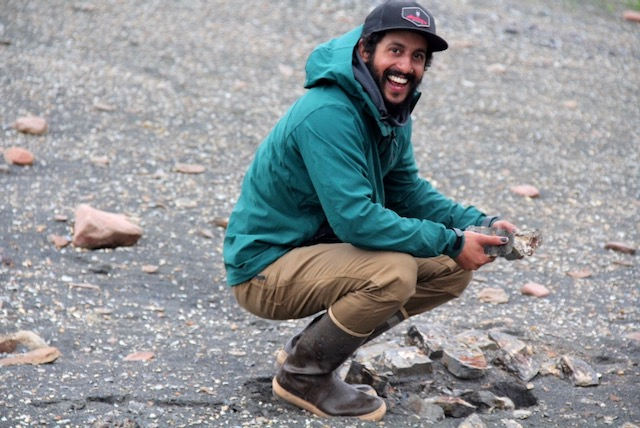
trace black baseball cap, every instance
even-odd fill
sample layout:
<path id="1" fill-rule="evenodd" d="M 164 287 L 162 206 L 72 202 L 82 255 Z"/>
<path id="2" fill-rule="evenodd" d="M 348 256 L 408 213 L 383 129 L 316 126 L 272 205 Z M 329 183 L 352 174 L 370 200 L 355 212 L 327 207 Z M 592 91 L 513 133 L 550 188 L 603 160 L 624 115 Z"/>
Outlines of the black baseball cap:
<path id="1" fill-rule="evenodd" d="M 448 49 L 448 43 L 442 38 L 436 34 L 436 25 L 433 16 L 424 8 L 415 2 L 407 1 L 388 0 L 378 6 L 366 17 L 363 28 L 362 36 L 368 36 L 374 33 L 391 30 L 407 30 L 419 32 L 426 38 L 429 51 L 442 51 Z"/>

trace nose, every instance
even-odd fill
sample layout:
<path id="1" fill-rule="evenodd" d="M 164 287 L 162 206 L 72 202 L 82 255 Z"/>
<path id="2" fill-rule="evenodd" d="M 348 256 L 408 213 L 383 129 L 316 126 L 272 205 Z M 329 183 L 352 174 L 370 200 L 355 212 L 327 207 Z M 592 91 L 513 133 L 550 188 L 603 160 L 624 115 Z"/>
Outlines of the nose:
<path id="1" fill-rule="evenodd" d="M 413 72 L 413 68 L 411 60 L 411 57 L 408 55 L 402 55 L 398 60 L 396 64 L 396 67 L 403 73 L 408 74 L 412 74 Z"/>

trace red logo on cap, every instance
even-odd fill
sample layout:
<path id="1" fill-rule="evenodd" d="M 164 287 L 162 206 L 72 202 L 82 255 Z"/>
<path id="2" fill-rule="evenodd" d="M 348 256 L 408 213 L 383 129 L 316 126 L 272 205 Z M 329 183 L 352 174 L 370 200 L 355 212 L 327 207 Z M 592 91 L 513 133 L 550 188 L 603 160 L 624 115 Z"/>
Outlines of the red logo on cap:
<path id="1" fill-rule="evenodd" d="M 404 7 L 402 10 L 402 17 L 406 20 L 419 27 L 430 27 L 430 20 L 429 16 L 425 11 L 418 7 Z"/>

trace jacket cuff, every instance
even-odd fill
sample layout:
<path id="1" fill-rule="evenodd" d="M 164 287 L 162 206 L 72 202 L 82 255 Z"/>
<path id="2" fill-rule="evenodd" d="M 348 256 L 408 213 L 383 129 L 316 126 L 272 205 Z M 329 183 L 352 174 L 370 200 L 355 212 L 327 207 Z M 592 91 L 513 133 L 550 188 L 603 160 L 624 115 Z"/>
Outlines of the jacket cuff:
<path id="1" fill-rule="evenodd" d="M 500 219 L 499 216 L 488 216 L 484 218 L 480 226 L 484 226 L 489 227 L 493 225 L 493 223 L 494 223 Z"/>

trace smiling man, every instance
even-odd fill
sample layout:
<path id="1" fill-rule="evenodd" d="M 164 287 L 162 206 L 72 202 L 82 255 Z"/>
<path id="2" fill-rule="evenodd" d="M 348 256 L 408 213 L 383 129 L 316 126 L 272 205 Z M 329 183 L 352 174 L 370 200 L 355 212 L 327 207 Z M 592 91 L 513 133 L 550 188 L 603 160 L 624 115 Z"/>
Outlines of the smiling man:
<path id="1" fill-rule="evenodd" d="M 484 253 L 484 246 L 505 244 L 507 238 L 464 231 L 468 226 L 489 225 L 514 231 L 515 225 L 449 200 L 418 174 L 411 141 L 411 113 L 419 98 L 418 87 L 435 53 L 448 49 L 446 41 L 436 34 L 435 21 L 426 9 L 414 2 L 392 1 L 381 4 L 370 13 L 363 26 L 315 48 L 307 62 L 306 92 L 288 111 L 260 145 L 244 179 L 240 196 L 230 218 L 224 246 L 224 255 L 228 281 L 240 306 L 260 317 L 280 320 L 317 315 L 309 325 L 287 342 L 277 356 L 280 367 L 272 383 L 275 396 L 320 416 L 357 417 L 364 420 L 380 420 L 386 412 L 386 404 L 368 385 L 348 385 L 334 373 L 358 347 L 411 316 L 422 314 L 460 295 L 472 279 L 471 272 L 494 260 Z"/>

